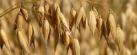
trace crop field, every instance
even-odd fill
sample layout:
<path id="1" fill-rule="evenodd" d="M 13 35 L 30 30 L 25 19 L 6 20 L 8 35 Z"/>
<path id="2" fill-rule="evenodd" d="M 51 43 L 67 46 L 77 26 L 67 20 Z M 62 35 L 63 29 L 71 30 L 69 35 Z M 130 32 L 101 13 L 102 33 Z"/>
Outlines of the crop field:
<path id="1" fill-rule="evenodd" d="M 0 0 L 0 55 L 137 55 L 137 0 Z"/>

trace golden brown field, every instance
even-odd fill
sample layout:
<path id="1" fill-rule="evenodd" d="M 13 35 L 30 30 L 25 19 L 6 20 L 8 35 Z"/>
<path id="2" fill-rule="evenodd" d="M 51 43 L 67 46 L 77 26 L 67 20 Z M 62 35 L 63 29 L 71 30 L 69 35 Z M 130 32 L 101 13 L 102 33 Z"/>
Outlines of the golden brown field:
<path id="1" fill-rule="evenodd" d="M 137 55 L 137 0 L 0 0 L 0 55 Z"/>

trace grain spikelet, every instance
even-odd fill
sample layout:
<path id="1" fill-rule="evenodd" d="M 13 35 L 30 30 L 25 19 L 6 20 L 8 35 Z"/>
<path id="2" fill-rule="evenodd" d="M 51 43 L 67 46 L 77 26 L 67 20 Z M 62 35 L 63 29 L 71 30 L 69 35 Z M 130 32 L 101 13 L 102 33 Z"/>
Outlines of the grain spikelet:
<path id="1" fill-rule="evenodd" d="M 58 9 L 57 7 L 57 13 L 59 18 L 63 24 L 67 29 L 68 30 L 69 30 L 69 26 L 65 17 L 61 12 L 59 7 Z"/>
<path id="2" fill-rule="evenodd" d="M 77 27 L 82 19 L 85 15 L 85 12 L 83 7 L 81 7 L 79 13 L 77 15 L 75 23 L 76 21 L 75 26 L 76 27 Z"/>
<path id="3" fill-rule="evenodd" d="M 118 43 L 116 41 L 116 35 L 115 37 L 116 33 L 116 24 L 114 18 L 112 14 L 109 14 L 109 16 L 106 23 L 103 23 L 102 28 L 102 32 L 104 36 L 106 41 L 107 41 L 108 46 L 113 50 L 118 50 Z"/>
<path id="4" fill-rule="evenodd" d="M 80 55 L 80 47 L 79 43 L 77 39 L 71 39 L 70 41 L 70 45 L 69 45 L 71 49 L 73 55 Z"/>
<path id="5" fill-rule="evenodd" d="M 27 19 L 28 21 L 28 13 L 26 9 L 21 8 L 21 12 L 22 14 L 26 21 Z"/>
<path id="6" fill-rule="evenodd" d="M 44 6 L 42 5 L 40 5 L 38 9 L 38 11 L 44 14 L 45 10 L 44 11 Z"/>
<path id="7" fill-rule="evenodd" d="M 117 34 L 116 38 L 120 44 L 123 44 L 125 40 L 125 34 L 123 30 L 119 27 L 117 27 Z"/>
<path id="8" fill-rule="evenodd" d="M 95 17 L 98 17 L 99 16 L 98 12 L 94 6 L 93 9 Z"/>
<path id="9" fill-rule="evenodd" d="M 48 14 L 49 10 L 49 5 L 47 3 L 44 8 L 45 12 L 45 14 Z"/>
<path id="10" fill-rule="evenodd" d="M 126 25 L 127 19 L 127 15 L 124 13 L 122 13 L 121 16 L 121 21 L 120 19 L 122 28 L 124 28 Z"/>
<path id="11" fill-rule="evenodd" d="M 102 38 L 100 37 L 101 35 L 101 29 L 103 22 L 102 18 L 100 17 L 98 18 L 97 19 L 97 25 L 99 37 Z"/>
<path id="12" fill-rule="evenodd" d="M 9 48 L 4 45 L 2 49 L 4 53 L 4 55 L 13 55 L 13 54 L 9 49 Z"/>
<path id="13" fill-rule="evenodd" d="M 125 34 L 123 30 L 119 27 L 118 26 L 116 32 L 117 30 L 116 34 L 117 33 L 116 39 L 118 43 L 119 48 L 121 51 L 119 52 L 123 51 L 124 47 L 123 49 L 125 40 Z"/>
<path id="14" fill-rule="evenodd" d="M 76 15 L 76 12 L 73 8 L 71 11 L 72 18 L 73 17 L 77 16 Z"/>
<path id="15" fill-rule="evenodd" d="M 102 23 L 103 21 L 101 17 L 97 18 L 97 28 L 100 29 L 101 29 Z"/>
<path id="16" fill-rule="evenodd" d="M 5 44 L 9 50 L 11 48 L 11 44 L 9 39 L 5 31 L 6 30 L 1 29 L 0 32 L 2 36 L 1 36 L 5 43 Z"/>
<path id="17" fill-rule="evenodd" d="M 25 33 L 23 29 L 18 29 L 17 32 L 19 40 L 21 45 L 25 50 L 26 52 L 30 53 L 29 43 L 28 43 L 26 34 Z"/>
<path id="18" fill-rule="evenodd" d="M 71 15 L 70 21 L 69 19 L 70 23 L 70 27 L 72 28 L 72 27 L 75 22 L 74 23 L 76 16 L 76 11 L 73 9 L 72 8 L 70 13 Z"/>
<path id="19" fill-rule="evenodd" d="M 63 44 L 66 46 L 64 47 L 68 47 L 68 46 L 70 42 L 70 33 L 67 31 L 66 31 L 62 38 Z"/>
<path id="20" fill-rule="evenodd" d="M 40 33 L 40 29 L 39 25 L 36 20 L 33 20 L 31 24 L 32 24 L 33 34 L 34 32 L 34 39 L 36 37 L 37 38 L 41 37 L 38 35 L 42 34 Z"/>
<path id="21" fill-rule="evenodd" d="M 85 12 L 83 7 L 81 7 L 78 13 L 77 13 L 75 18 L 73 22 L 75 23 L 72 23 L 72 30 L 71 28 L 72 33 L 76 31 L 76 29 L 80 23 L 83 18 L 84 20 L 85 16 Z"/>
<path id="22" fill-rule="evenodd" d="M 10 30 L 8 24 L 5 19 L 1 19 L 0 22 L 1 20 L 1 24 L 2 26 L 0 30 L 1 37 L 5 43 L 8 49 L 9 47 L 9 49 L 12 48 L 14 46 L 13 43 L 12 39 L 12 35 L 10 35 Z"/>
<path id="23" fill-rule="evenodd" d="M 107 29 L 109 33 L 109 35 L 113 35 L 111 37 L 110 36 L 108 37 L 108 40 L 110 38 L 110 42 L 108 41 L 109 42 L 108 45 L 110 45 L 109 47 L 111 47 L 113 44 L 114 48 L 113 47 L 111 49 L 119 50 L 119 43 L 118 43 L 118 40 L 116 38 L 117 33 L 116 33 L 117 31 L 116 31 L 116 22 L 115 22 L 115 19 L 112 13 L 109 14 L 109 17 L 108 17 L 107 24 L 109 25 L 108 26 Z M 111 40 L 111 39 L 113 39 Z M 112 40 L 114 40 L 112 41 Z"/>
<path id="24" fill-rule="evenodd" d="M 20 9 L 20 11 L 17 16 L 16 20 L 15 20 L 17 27 L 21 27 L 21 28 L 26 26 L 26 19 L 24 15 L 23 17 L 22 9 Z"/>
<path id="25" fill-rule="evenodd" d="M 90 13 L 89 21 L 88 22 L 90 23 L 88 23 L 91 31 L 92 33 L 93 36 L 96 28 L 96 24 L 97 24 L 96 20 L 97 16 L 96 18 L 94 11 L 91 10 Z"/>
<path id="26" fill-rule="evenodd" d="M 116 24 L 115 19 L 113 15 L 113 14 L 110 13 L 108 19 L 108 24 L 107 22 L 108 26 L 109 30 L 110 28 L 110 32 L 111 32 L 113 37 L 115 37 L 116 33 Z"/>
<path id="27" fill-rule="evenodd" d="M 48 38 L 50 30 L 50 25 L 48 21 L 49 20 L 44 20 L 43 30 L 43 34 L 46 41 L 48 40 Z"/>
<path id="28" fill-rule="evenodd" d="M 32 38 L 33 33 L 33 29 L 31 23 L 27 24 L 29 25 L 28 28 L 28 38 L 29 36 L 28 40 L 29 38 L 29 44 Z"/>
<path id="29" fill-rule="evenodd" d="M 45 9 L 44 11 L 44 5 L 41 4 L 38 9 L 38 10 L 40 13 L 41 17 L 37 17 L 41 20 L 41 23 L 44 18 Z"/>

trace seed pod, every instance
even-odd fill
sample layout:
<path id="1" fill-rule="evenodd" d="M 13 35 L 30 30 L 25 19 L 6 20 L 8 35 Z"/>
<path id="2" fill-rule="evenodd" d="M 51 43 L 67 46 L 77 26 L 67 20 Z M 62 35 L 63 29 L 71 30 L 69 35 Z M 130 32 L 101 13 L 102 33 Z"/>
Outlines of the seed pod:
<path id="1" fill-rule="evenodd" d="M 80 55 L 80 47 L 79 43 L 77 39 L 71 39 L 70 42 L 69 46 L 71 49 L 73 55 Z"/>

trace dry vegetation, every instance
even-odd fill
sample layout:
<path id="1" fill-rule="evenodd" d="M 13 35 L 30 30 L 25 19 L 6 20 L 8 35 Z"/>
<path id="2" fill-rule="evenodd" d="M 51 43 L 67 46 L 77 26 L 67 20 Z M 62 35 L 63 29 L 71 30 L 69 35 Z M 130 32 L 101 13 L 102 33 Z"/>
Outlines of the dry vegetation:
<path id="1" fill-rule="evenodd" d="M 137 6 L 137 1 L 135 0 L 0 0 L 0 55 L 137 55 Z"/>

